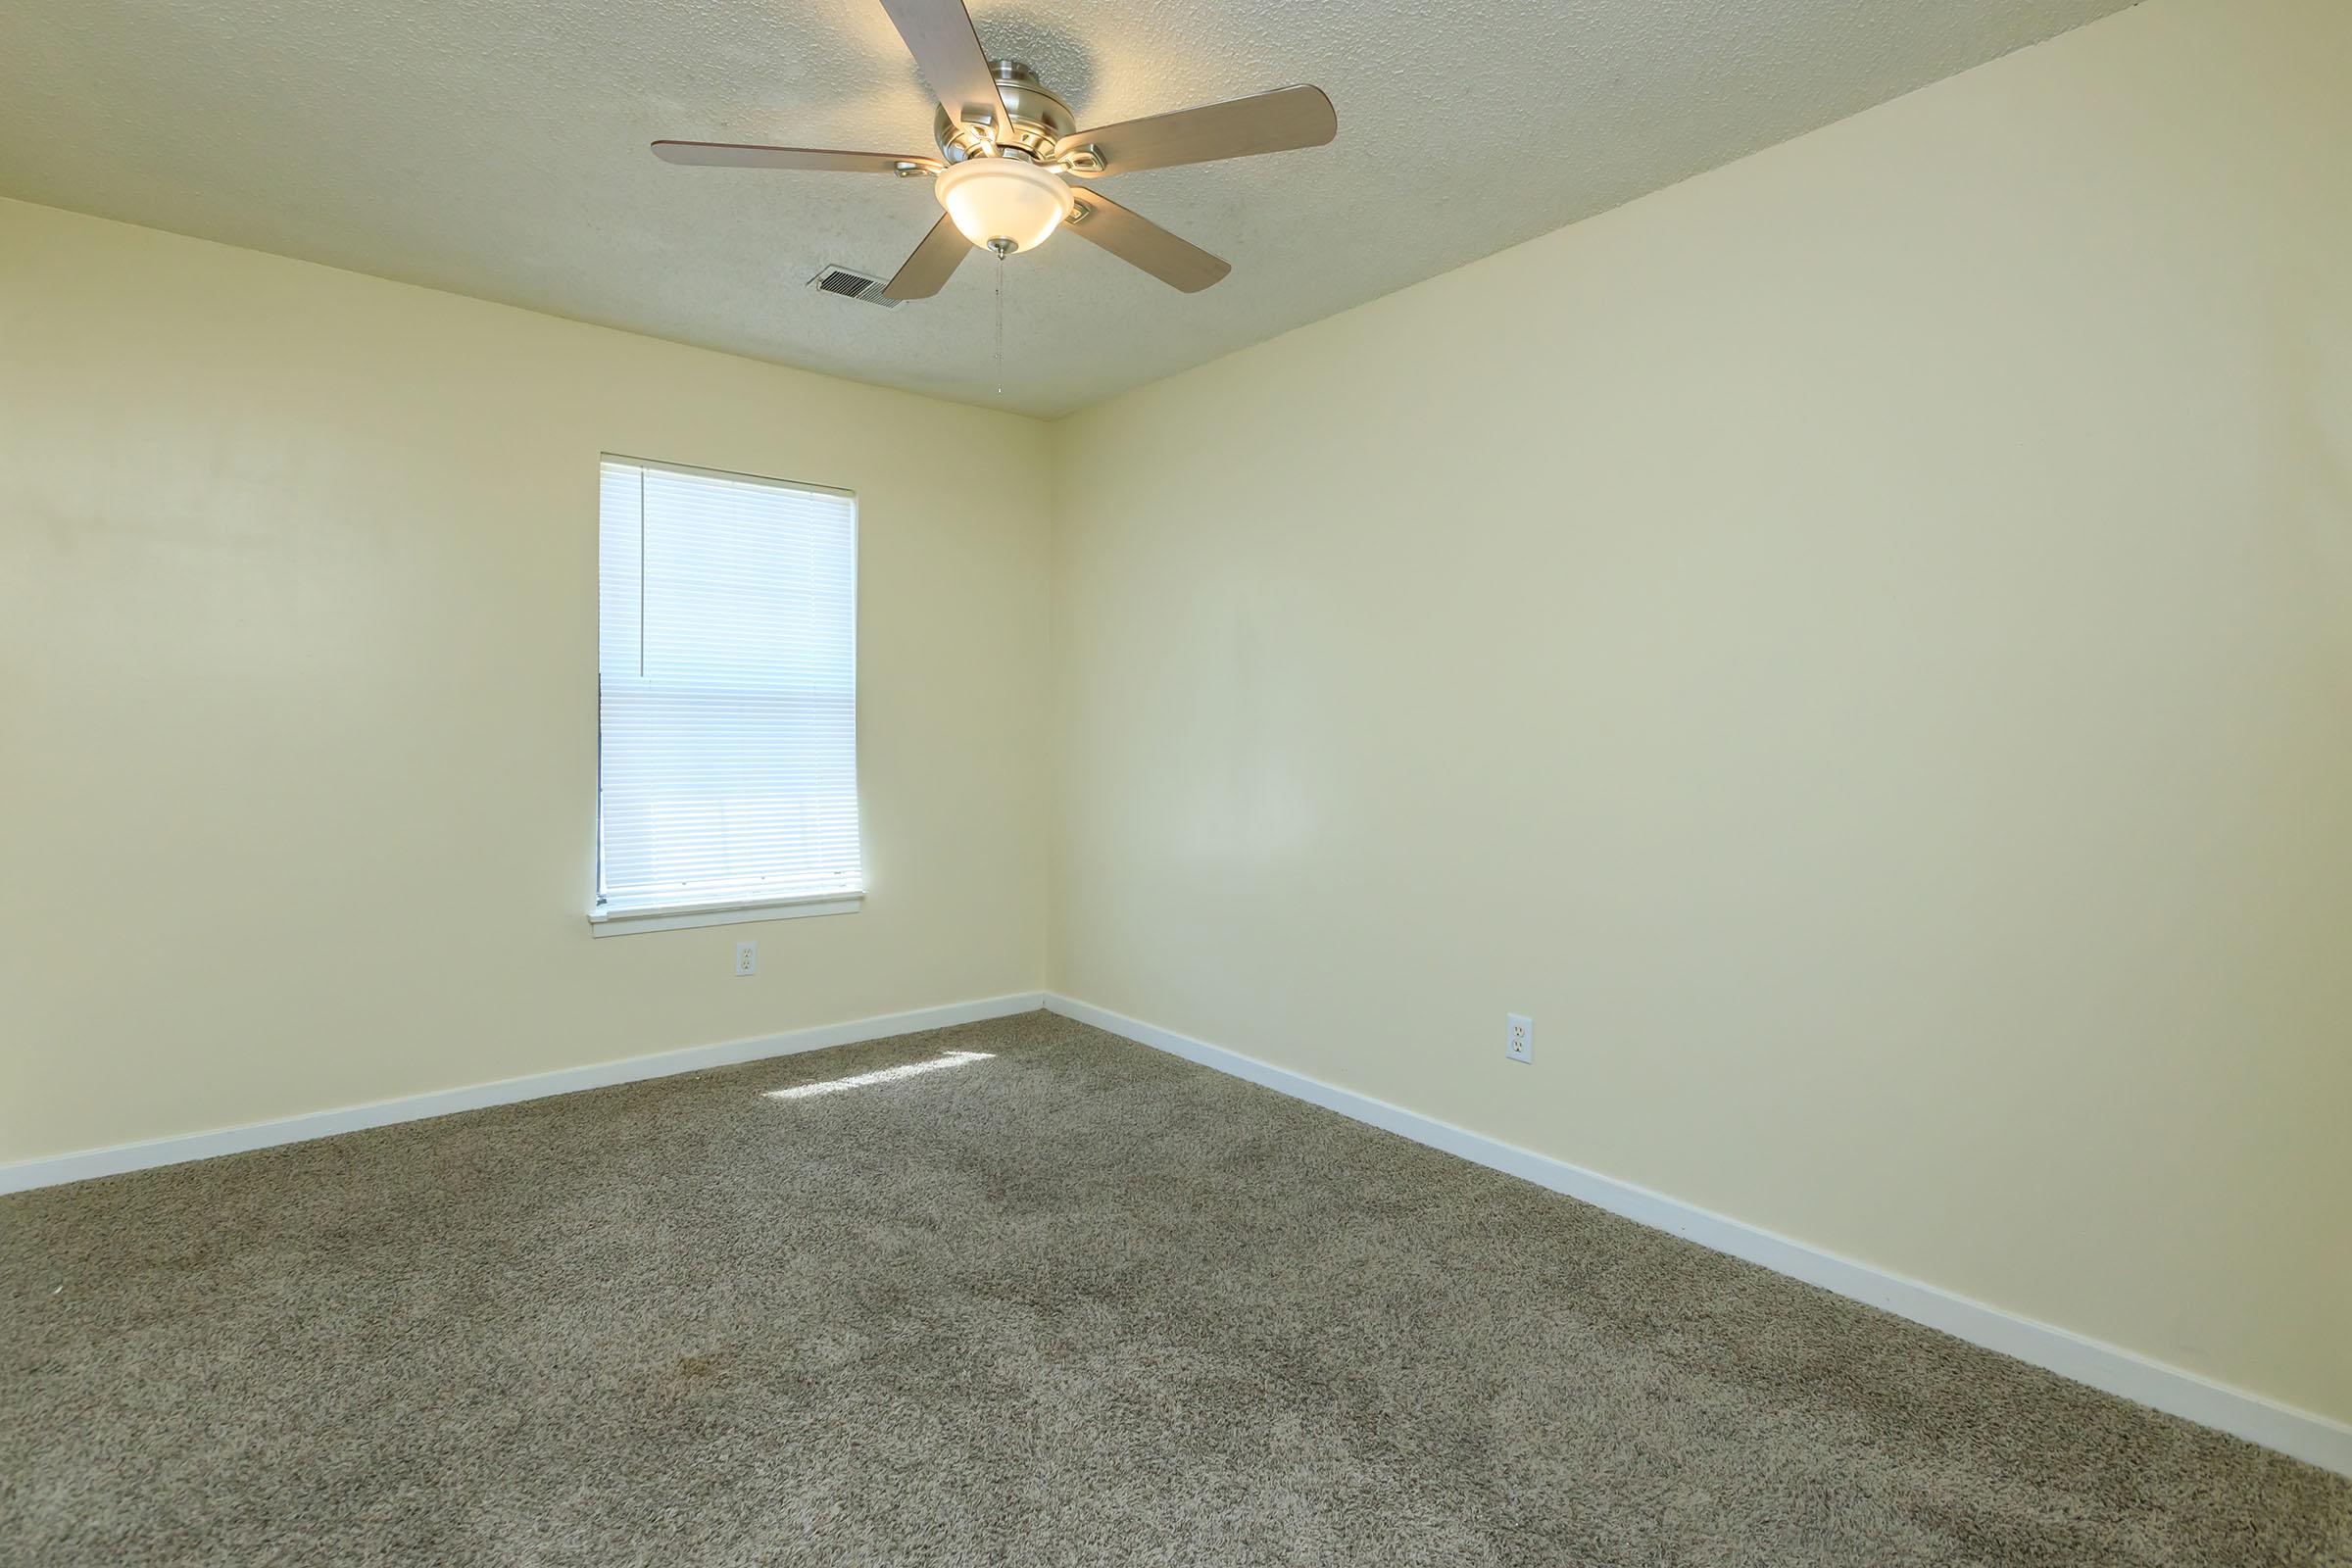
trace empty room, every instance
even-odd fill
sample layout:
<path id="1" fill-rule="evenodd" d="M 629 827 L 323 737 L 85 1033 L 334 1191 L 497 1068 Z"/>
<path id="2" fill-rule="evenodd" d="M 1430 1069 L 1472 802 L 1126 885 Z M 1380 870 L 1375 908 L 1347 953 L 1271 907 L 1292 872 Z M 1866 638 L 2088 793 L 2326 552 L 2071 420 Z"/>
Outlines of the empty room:
<path id="1" fill-rule="evenodd" d="M 2352 1568 L 2352 5 L 2338 0 L 9 0 L 0 51 L 0 1565 L 1523 1565 L 1527 1568 Z"/>

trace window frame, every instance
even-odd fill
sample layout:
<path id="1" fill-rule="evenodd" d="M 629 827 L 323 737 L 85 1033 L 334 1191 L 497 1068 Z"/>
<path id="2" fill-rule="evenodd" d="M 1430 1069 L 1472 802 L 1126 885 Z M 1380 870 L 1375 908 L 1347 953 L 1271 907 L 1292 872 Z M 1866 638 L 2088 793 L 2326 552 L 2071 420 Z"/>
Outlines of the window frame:
<path id="1" fill-rule="evenodd" d="M 588 921 L 593 937 L 859 912 L 865 900 L 863 788 L 860 770 L 858 794 L 859 885 L 857 889 L 764 899 L 681 899 L 678 903 L 614 908 L 606 906 L 603 886 L 605 852 L 604 771 L 605 752 L 600 631 L 596 678 L 591 688 L 596 732 Z M 850 504 L 850 585 L 852 704 L 852 766 L 857 769 L 862 750 L 862 707 L 857 700 L 861 651 L 861 503 L 856 490 L 808 481 L 642 458 L 612 451 L 598 453 L 598 470 L 610 464 L 839 498 Z M 604 578 L 602 560 L 603 514 L 600 499 L 595 525 L 599 548 L 596 581 L 600 604 Z"/>

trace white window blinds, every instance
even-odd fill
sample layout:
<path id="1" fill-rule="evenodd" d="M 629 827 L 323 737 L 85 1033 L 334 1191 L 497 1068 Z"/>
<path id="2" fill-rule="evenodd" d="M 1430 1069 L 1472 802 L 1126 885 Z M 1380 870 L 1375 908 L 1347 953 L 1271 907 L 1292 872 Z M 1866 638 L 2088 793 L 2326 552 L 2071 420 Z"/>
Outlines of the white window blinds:
<path id="1" fill-rule="evenodd" d="M 856 518 L 854 499 L 843 493 L 607 458 L 601 481 L 599 847 L 596 914 L 839 897 L 862 891 L 856 763 Z"/>

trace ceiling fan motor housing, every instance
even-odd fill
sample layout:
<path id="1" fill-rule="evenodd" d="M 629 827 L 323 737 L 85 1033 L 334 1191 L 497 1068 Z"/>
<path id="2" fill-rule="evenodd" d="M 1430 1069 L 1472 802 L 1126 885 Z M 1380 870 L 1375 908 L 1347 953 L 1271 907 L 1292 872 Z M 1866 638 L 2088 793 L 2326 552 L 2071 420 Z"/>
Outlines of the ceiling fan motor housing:
<path id="1" fill-rule="evenodd" d="M 994 150 L 1042 163 L 1054 157 L 1055 144 L 1073 134 L 1078 124 L 1063 100 L 1045 87 L 1029 65 L 1014 60 L 999 59 L 990 62 L 1008 123 L 993 128 Z M 990 128 L 958 124 L 942 106 L 935 114 L 934 136 L 944 158 L 952 164 L 990 154 Z"/>

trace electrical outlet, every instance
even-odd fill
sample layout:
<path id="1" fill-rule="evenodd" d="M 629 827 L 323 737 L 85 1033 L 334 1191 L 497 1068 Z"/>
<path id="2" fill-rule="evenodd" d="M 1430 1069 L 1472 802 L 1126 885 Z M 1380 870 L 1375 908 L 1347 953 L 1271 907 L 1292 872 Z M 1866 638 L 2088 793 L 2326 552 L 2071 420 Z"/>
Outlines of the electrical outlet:
<path id="1" fill-rule="evenodd" d="M 757 974 L 758 962 L 758 952 L 757 943 L 753 941 L 742 941 L 735 945 L 734 974 L 738 976 L 750 976 Z"/>
<path id="2" fill-rule="evenodd" d="M 1532 1062 L 1532 1020 L 1524 1015 L 1506 1014 L 1506 1039 L 1505 1054 L 1508 1058 L 1523 1062 Z"/>

